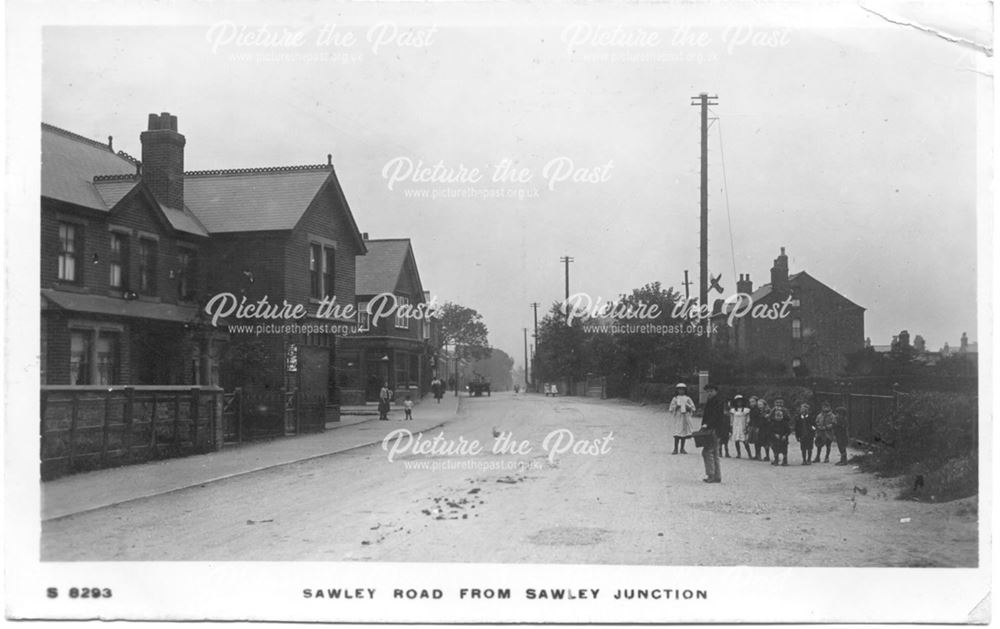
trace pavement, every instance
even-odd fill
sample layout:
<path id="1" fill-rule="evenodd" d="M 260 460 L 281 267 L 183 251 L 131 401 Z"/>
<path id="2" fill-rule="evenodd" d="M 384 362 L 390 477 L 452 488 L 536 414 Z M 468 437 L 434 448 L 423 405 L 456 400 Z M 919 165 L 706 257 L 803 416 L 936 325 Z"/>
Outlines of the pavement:
<path id="1" fill-rule="evenodd" d="M 285 465 L 336 454 L 380 443 L 388 433 L 399 428 L 406 428 L 414 433 L 432 430 L 455 418 L 459 410 L 461 397 L 445 396 L 439 404 L 429 395 L 414 407 L 412 422 L 402 421 L 403 409 L 393 408 L 388 422 L 379 422 L 376 415 L 346 415 L 341 422 L 327 424 L 326 432 L 288 437 L 227 447 L 215 452 L 71 475 L 41 483 L 42 522 L 96 510 L 123 503 L 152 497 Z"/>

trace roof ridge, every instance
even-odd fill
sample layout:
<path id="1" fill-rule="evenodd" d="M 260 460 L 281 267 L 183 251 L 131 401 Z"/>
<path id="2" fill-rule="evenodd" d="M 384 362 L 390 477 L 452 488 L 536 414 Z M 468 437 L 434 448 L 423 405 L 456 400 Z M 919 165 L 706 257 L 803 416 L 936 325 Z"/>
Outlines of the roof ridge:
<path id="1" fill-rule="evenodd" d="M 365 241 L 368 242 L 386 242 L 391 241 L 395 242 L 404 241 L 411 241 L 411 238 L 401 237 L 395 238 L 370 238 Z"/>
<path id="2" fill-rule="evenodd" d="M 96 147 L 104 149 L 113 154 L 113 151 L 106 142 L 101 142 L 61 128 L 46 122 L 41 122 L 43 129 L 47 129 L 73 139 L 91 144 Z"/>
<path id="3" fill-rule="evenodd" d="M 122 174 L 95 175 L 92 182 L 96 183 L 106 181 L 135 181 L 140 177 L 133 173 L 126 173 Z"/>
<path id="4" fill-rule="evenodd" d="M 185 171 L 183 176 L 219 176 L 234 175 L 257 174 L 276 174 L 292 172 L 315 171 L 333 171 L 333 167 L 328 164 L 313 164 L 309 165 L 274 166 L 266 167 L 259 167 L 228 169 L 202 170 L 194 171 Z"/>

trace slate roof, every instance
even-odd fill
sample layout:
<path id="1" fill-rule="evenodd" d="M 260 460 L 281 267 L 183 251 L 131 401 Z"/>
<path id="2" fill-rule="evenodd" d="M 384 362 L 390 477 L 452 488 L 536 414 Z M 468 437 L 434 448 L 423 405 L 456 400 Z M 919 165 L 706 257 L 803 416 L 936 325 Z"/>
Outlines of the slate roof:
<path id="1" fill-rule="evenodd" d="M 796 285 L 800 279 L 808 277 L 822 286 L 835 293 L 845 301 L 851 305 L 858 308 L 862 308 L 838 292 L 809 275 L 804 270 L 790 275 L 789 276 L 789 284 L 792 286 Z M 760 303 L 774 292 L 772 284 L 768 283 L 757 288 L 751 295 L 752 303 L 756 304 Z M 719 316 L 728 315 L 731 310 L 735 307 L 735 304 L 727 304 L 722 311 L 713 313 L 713 316 Z"/>
<path id="2" fill-rule="evenodd" d="M 41 171 L 41 192 L 42 196 L 93 209 L 107 211 L 110 207 L 99 193 L 93 182 L 94 175 L 132 174 L 136 172 L 136 164 L 122 155 L 117 154 L 107 145 L 43 123 L 41 143 L 42 158 Z"/>
<path id="3" fill-rule="evenodd" d="M 382 293 L 395 291 L 407 260 L 412 257 L 411 243 L 409 239 L 380 239 L 364 241 L 368 250 L 366 255 L 356 257 L 356 294 L 360 296 L 365 295 L 374 295 Z"/>
<path id="4" fill-rule="evenodd" d="M 293 229 L 334 170 L 328 165 L 305 166 L 186 172 L 184 182 L 185 201 L 211 233 L 254 231 L 287 230 Z"/>

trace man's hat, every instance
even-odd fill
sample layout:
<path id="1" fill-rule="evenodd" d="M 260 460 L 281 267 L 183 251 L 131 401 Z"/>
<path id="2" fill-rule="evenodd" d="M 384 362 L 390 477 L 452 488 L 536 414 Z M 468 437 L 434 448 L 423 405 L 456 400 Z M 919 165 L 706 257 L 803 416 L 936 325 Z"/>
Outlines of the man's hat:
<path id="1" fill-rule="evenodd" d="M 744 397 L 744 396 L 740 394 L 736 394 L 733 399 L 743 399 Z"/>

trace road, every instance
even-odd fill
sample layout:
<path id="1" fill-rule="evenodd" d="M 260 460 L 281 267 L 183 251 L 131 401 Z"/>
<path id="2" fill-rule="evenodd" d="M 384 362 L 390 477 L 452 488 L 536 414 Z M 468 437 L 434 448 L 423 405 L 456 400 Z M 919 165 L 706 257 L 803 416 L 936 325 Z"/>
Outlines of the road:
<path id="1" fill-rule="evenodd" d="M 977 561 L 976 499 L 937 504 L 898 501 L 892 482 L 830 463 L 799 466 L 795 445 L 788 468 L 735 458 L 723 459 L 723 484 L 704 484 L 701 458 L 691 446 L 687 455 L 671 456 L 672 441 L 664 410 L 614 401 L 501 394 L 465 400 L 455 419 L 423 436 L 426 443 L 441 432 L 441 445 L 478 441 L 486 451 L 475 455 L 398 453 L 391 463 L 381 446 L 370 446 L 42 523 L 42 560 L 255 560 L 384 561 L 793 566 L 975 566 Z M 568 429 L 582 449 L 550 458 L 542 447 L 548 434 Z M 509 433 L 515 443 L 526 441 L 531 450 L 517 455 L 491 453 L 495 433 Z M 394 421 L 384 431 L 406 428 L 405 422 Z"/>

